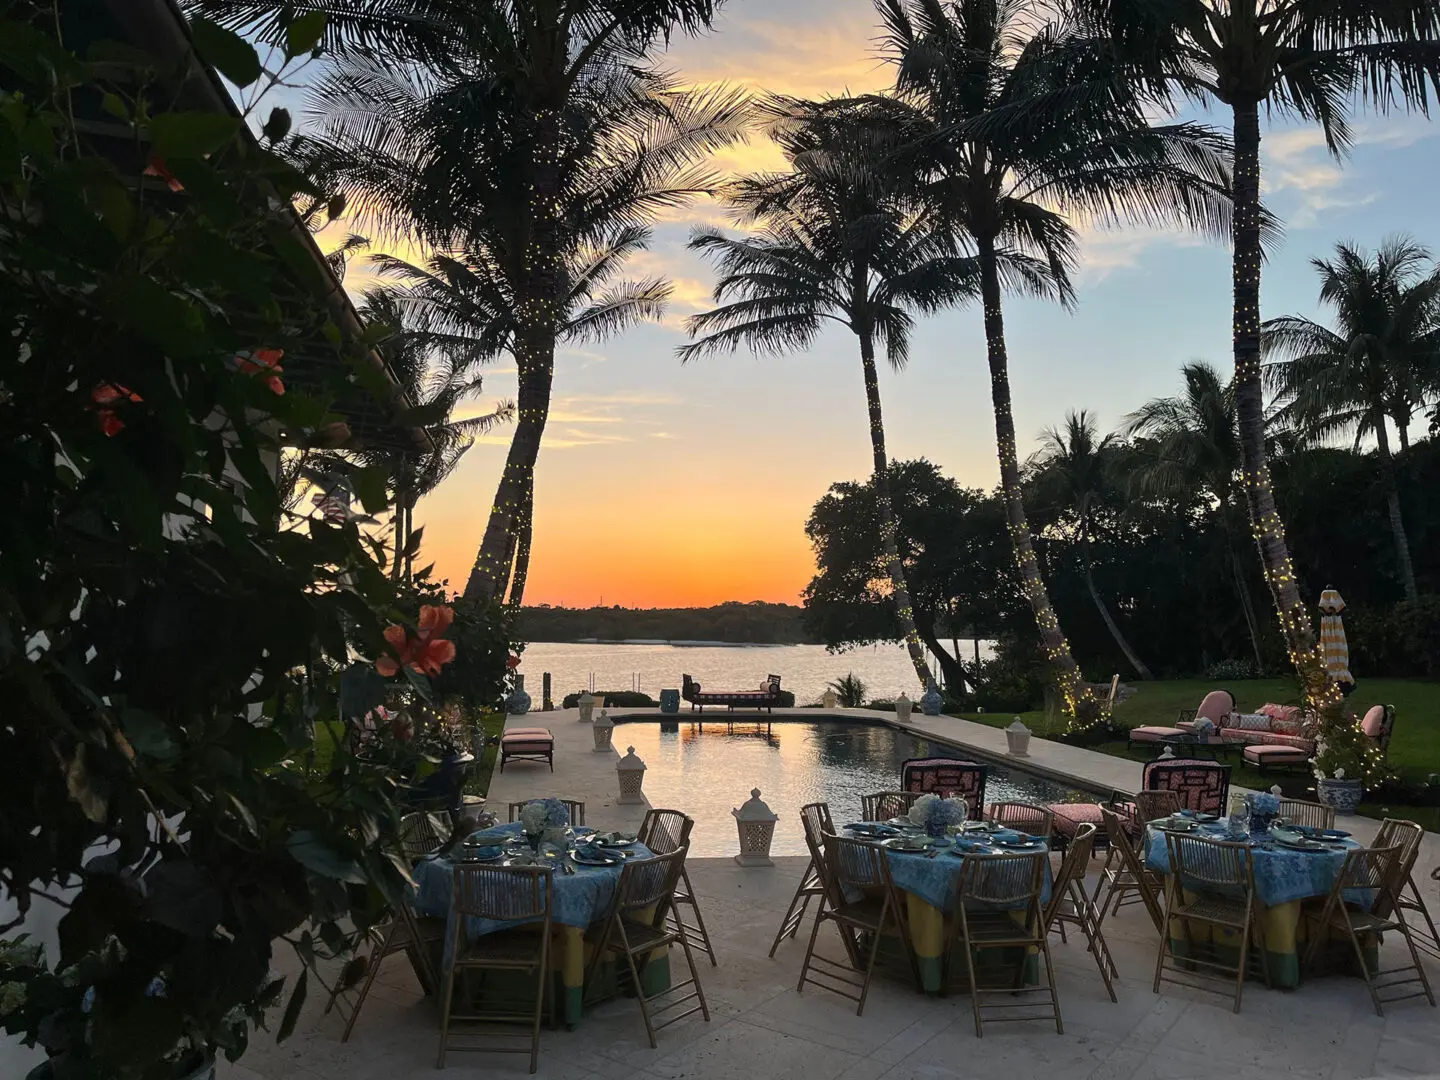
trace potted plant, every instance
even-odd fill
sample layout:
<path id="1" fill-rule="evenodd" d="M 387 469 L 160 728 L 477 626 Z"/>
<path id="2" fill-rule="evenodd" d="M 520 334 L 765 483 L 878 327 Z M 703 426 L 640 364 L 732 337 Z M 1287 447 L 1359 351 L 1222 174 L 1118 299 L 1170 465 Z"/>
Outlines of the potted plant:
<path id="1" fill-rule="evenodd" d="M 1315 756 L 1313 760 L 1318 800 L 1343 815 L 1353 815 L 1363 798 L 1369 753 L 1366 739 L 1356 718 L 1337 705 L 1321 712 L 1318 727 Z"/>

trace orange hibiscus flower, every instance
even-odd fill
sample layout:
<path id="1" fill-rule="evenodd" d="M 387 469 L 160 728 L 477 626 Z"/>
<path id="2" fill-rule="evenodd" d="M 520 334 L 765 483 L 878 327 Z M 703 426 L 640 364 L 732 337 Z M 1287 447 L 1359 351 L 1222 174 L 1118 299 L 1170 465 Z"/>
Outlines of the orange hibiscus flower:
<path id="1" fill-rule="evenodd" d="M 164 180 L 172 192 L 180 192 L 184 190 L 183 186 L 168 168 L 160 155 L 151 153 L 148 158 L 146 167 L 143 171 L 143 175 L 156 177 Z"/>
<path id="2" fill-rule="evenodd" d="M 283 370 L 278 362 L 284 355 L 284 350 L 263 348 L 254 350 L 247 356 L 237 356 L 237 366 L 242 373 L 259 375 L 267 387 L 278 396 L 285 393 L 282 380 L 278 376 Z"/>
<path id="3" fill-rule="evenodd" d="M 381 656 L 376 662 L 376 671 L 383 676 L 391 677 L 399 673 L 402 667 L 408 667 L 420 674 L 438 675 L 443 665 L 455 659 L 456 649 L 454 643 L 442 637 L 454 620 L 454 609 L 445 605 L 424 605 L 421 609 L 417 632 L 412 634 L 403 626 L 392 624 L 385 629 L 384 636 L 396 656 Z"/>
<path id="4" fill-rule="evenodd" d="M 126 426 L 116 413 L 116 406 L 123 402 L 137 403 L 143 400 L 139 395 L 117 383 L 99 383 L 92 391 L 92 401 L 101 430 L 108 436 L 115 436 Z"/>

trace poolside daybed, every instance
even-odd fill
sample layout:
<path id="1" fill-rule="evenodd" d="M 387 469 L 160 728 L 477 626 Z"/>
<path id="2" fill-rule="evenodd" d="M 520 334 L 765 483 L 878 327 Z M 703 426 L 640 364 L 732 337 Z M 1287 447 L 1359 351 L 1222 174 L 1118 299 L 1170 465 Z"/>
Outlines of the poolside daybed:
<path id="1" fill-rule="evenodd" d="M 780 704 L 781 676 L 774 674 L 768 675 L 762 687 L 756 690 L 738 690 L 706 691 L 688 674 L 682 674 L 682 698 L 691 704 L 692 710 L 703 712 L 704 706 L 724 706 L 732 711 L 736 708 L 773 710 L 774 706 Z"/>

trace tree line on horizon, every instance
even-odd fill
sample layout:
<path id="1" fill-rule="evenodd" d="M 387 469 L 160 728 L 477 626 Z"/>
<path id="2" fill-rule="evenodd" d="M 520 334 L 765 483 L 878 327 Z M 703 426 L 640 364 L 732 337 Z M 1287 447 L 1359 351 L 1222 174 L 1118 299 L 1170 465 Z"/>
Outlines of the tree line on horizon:
<path id="1" fill-rule="evenodd" d="M 920 681 L 930 679 L 899 544 L 876 371 L 880 357 L 902 367 L 915 318 L 952 306 L 981 308 L 1008 543 L 1050 673 L 1080 727 L 1101 719 L 1050 598 L 1027 508 L 1011 403 L 1003 312 L 1006 295 L 1027 294 L 1072 304 L 1079 224 L 1177 226 L 1231 241 L 1233 261 L 1233 396 L 1239 456 L 1238 490 L 1286 650 L 1315 703 L 1334 704 L 1271 483 L 1259 292 L 1264 240 L 1282 225 L 1260 203 L 1260 111 L 1319 125 L 1337 157 L 1348 146 L 1354 109 L 1425 108 L 1440 79 L 1440 9 L 1426 0 L 1291 0 L 1215 7 L 1203 0 L 1069 0 L 1054 4 L 1004 0 L 876 0 L 880 54 L 896 77 L 885 93 L 809 101 L 771 95 L 754 102 L 731 87 L 685 88 L 654 61 L 670 35 L 710 29 L 720 6 L 715 0 L 557 0 L 551 3 L 361 0 L 343 4 L 192 0 L 192 7 L 270 41 L 295 7 L 332 9 L 324 43 L 334 58 L 308 97 L 313 122 L 299 154 L 309 171 L 343 194 L 379 239 L 415 238 L 427 252 L 421 264 L 379 256 L 407 332 L 451 356 L 454 379 L 504 354 L 520 372 L 512 440 L 464 597 L 520 606 L 527 573 L 534 472 L 549 410 L 557 342 L 601 339 L 660 312 L 671 288 L 663 279 L 621 280 L 627 260 L 646 244 L 656 216 L 702 194 L 719 195 L 744 231 L 700 230 L 691 245 L 716 264 L 715 308 L 692 316 L 682 358 L 741 348 L 776 354 L 803 347 L 832 322 L 852 331 L 865 375 L 876 504 L 889 593 Z M 707 168 L 710 153 L 760 129 L 786 153 L 787 169 L 727 179 Z M 1229 114 L 1230 132 L 1188 122 L 1154 121 L 1189 101 Z M 1313 353 L 1304 328 L 1272 329 L 1274 348 Z"/>

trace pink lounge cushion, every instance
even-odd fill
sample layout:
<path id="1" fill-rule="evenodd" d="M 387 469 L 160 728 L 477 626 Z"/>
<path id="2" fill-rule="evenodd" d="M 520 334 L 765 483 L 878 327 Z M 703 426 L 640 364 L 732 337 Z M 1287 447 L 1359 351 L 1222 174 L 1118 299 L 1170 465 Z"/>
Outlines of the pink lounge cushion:
<path id="1" fill-rule="evenodd" d="M 523 734 L 508 734 L 502 737 L 502 747 L 513 748 L 527 746 L 548 747 L 553 746 L 553 736 L 547 733 L 527 733 Z"/>
<path id="2" fill-rule="evenodd" d="M 1196 713 L 1197 717 L 1204 717 L 1209 719 L 1218 726 L 1224 726 L 1225 718 L 1234 708 L 1234 699 L 1227 691 L 1217 690 L 1208 693 L 1202 701 Z"/>
<path id="3" fill-rule="evenodd" d="M 1140 742 L 1157 741 L 1163 738 L 1183 736 L 1188 733 L 1177 727 L 1155 726 L 1140 726 L 1131 729 L 1129 737 L 1131 741 Z"/>
<path id="4" fill-rule="evenodd" d="M 1056 833 L 1068 839 L 1074 837 L 1080 825 L 1087 822 L 1093 824 L 1099 829 L 1103 828 L 1103 821 L 1099 804 L 1087 803 L 1061 803 L 1048 806 L 1054 817 L 1054 828 Z"/>
<path id="5" fill-rule="evenodd" d="M 1383 705 L 1375 705 L 1368 710 L 1361 723 L 1362 732 L 1371 739 L 1378 739 L 1383 733 L 1385 710 Z"/>
<path id="6" fill-rule="evenodd" d="M 549 729 L 537 727 L 518 727 L 516 728 L 507 728 L 503 733 L 506 737 L 513 735 L 537 735 L 541 736 L 552 737 L 552 733 Z"/>
<path id="7" fill-rule="evenodd" d="M 1274 745 L 1251 745 L 1244 748 L 1243 755 L 1245 760 L 1256 764 L 1298 763 L 1308 761 L 1311 752 L 1297 747 Z"/>

